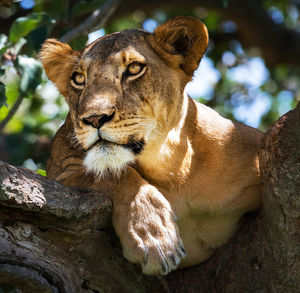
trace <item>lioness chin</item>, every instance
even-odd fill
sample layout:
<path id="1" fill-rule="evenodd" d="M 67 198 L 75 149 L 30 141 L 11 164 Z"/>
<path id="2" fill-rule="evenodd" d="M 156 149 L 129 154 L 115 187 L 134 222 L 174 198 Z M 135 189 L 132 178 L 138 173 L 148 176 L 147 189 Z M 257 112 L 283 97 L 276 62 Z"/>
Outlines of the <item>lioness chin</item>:
<path id="1" fill-rule="evenodd" d="M 192 266 L 205 260 L 233 235 L 243 213 L 257 209 L 260 205 L 261 185 L 256 152 L 261 136 L 259 131 L 223 118 L 213 110 L 189 98 L 184 91 L 208 46 L 208 33 L 203 23 L 193 17 L 176 17 L 159 26 L 153 34 L 140 30 L 127 30 L 102 37 L 88 46 L 81 52 L 73 51 L 70 46 L 53 39 L 46 40 L 41 51 L 41 58 L 47 75 L 56 85 L 67 101 L 70 111 L 65 123 L 56 134 L 47 168 L 47 176 L 68 185 L 108 191 L 113 201 L 113 225 L 122 245 L 124 256 L 130 261 L 140 264 L 145 274 L 166 274 L 178 267 Z"/>

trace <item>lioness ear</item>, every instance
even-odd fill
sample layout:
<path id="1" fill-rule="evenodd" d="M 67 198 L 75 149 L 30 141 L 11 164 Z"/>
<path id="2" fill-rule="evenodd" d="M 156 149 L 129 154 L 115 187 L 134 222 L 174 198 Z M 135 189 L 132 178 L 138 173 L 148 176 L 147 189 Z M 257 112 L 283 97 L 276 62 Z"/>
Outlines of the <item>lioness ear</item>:
<path id="1" fill-rule="evenodd" d="M 43 43 L 42 49 L 40 53 L 40 57 L 44 67 L 46 73 L 48 77 L 57 87 L 62 95 L 67 96 L 67 83 L 72 69 L 77 62 L 79 58 L 80 53 L 78 51 L 74 51 L 70 46 L 57 40 L 53 39 L 48 39 Z"/>
<path id="2" fill-rule="evenodd" d="M 198 65 L 206 50 L 208 45 L 208 33 L 205 25 L 199 20 L 193 17 L 179 16 L 169 20 L 165 23 L 157 27 L 150 39 L 150 41 L 155 50 L 165 59 L 175 66 L 180 66 L 188 75 L 192 76 L 193 72 L 197 69 Z"/>

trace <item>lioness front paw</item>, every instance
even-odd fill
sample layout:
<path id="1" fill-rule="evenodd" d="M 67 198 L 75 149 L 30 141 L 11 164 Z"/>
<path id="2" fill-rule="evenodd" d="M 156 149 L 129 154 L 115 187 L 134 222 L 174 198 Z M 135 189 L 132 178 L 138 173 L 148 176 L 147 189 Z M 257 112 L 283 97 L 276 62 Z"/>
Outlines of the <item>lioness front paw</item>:
<path id="1" fill-rule="evenodd" d="M 182 241 L 179 235 L 179 231 L 175 221 L 175 217 L 168 201 L 154 188 L 147 188 L 147 192 L 144 192 L 138 196 L 131 203 L 128 212 L 130 216 L 128 219 L 127 227 L 125 229 L 123 217 L 123 223 L 114 220 L 114 225 L 122 244 L 124 256 L 130 261 L 141 264 L 143 273 L 149 275 L 158 274 L 165 275 L 177 268 L 182 258 L 186 257 Z"/>
<path id="2" fill-rule="evenodd" d="M 156 274 L 165 275 L 176 269 L 180 262 L 182 258 L 185 258 L 185 252 L 181 238 L 170 240 L 165 239 L 161 242 L 157 241 L 149 245 L 145 245 L 144 250 L 145 259 L 142 264 L 142 270 L 144 274 L 151 275 Z"/>

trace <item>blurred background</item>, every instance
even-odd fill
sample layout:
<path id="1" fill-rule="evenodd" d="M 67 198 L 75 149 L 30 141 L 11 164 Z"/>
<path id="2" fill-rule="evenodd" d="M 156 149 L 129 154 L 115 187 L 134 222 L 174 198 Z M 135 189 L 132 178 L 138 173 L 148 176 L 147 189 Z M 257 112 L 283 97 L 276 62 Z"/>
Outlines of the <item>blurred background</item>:
<path id="1" fill-rule="evenodd" d="M 190 15 L 200 18 L 207 26 L 210 36 L 210 44 L 207 52 L 194 76 L 193 81 L 188 84 L 186 90 L 191 97 L 215 109 L 224 116 L 241 122 L 264 131 L 283 114 L 295 107 L 300 97 L 300 0 L 242 0 L 194 0 L 158 1 L 128 0 L 120 1 L 108 0 L 24 0 L 20 1 L 0 0 L 0 159 L 15 165 L 22 165 L 35 171 L 44 169 L 52 138 L 64 120 L 68 111 L 64 98 L 60 95 L 53 84 L 47 80 L 38 57 L 41 46 L 46 38 L 53 37 L 67 42 L 78 51 L 97 38 L 106 34 L 128 28 L 140 28 L 152 32 L 156 26 L 177 15 Z"/>

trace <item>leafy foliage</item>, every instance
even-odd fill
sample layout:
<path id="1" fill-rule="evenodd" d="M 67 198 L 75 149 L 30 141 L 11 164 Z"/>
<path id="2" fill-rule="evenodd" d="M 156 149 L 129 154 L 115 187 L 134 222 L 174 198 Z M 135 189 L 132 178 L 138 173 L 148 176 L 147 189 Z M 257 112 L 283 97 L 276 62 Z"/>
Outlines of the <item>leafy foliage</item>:
<path id="1" fill-rule="evenodd" d="M 39 169 L 35 171 L 37 172 L 37 173 L 45 177 L 46 175 L 46 171 L 42 169 Z"/>
<path id="2" fill-rule="evenodd" d="M 27 58 L 22 56 L 18 56 L 14 64 L 17 71 L 21 77 L 19 88 L 21 94 L 27 97 L 29 97 L 34 94 L 35 91 L 39 84 L 41 84 L 42 80 L 42 72 L 43 72 L 42 68 L 41 63 L 32 58 Z"/>
<path id="3" fill-rule="evenodd" d="M 30 32 L 39 27 L 43 24 L 50 24 L 52 20 L 45 12 L 37 12 L 39 13 L 34 13 L 27 15 L 29 16 L 17 18 L 13 24 L 12 25 L 9 32 L 9 40 L 14 43 L 18 42 L 22 37 L 24 37 L 30 33 Z"/>

